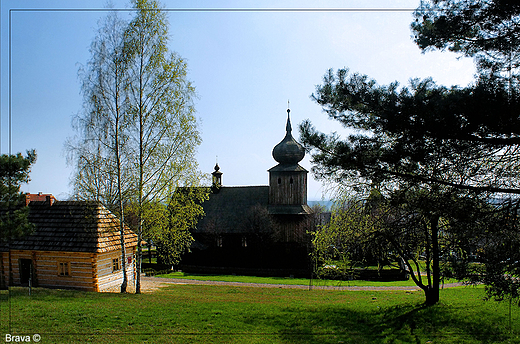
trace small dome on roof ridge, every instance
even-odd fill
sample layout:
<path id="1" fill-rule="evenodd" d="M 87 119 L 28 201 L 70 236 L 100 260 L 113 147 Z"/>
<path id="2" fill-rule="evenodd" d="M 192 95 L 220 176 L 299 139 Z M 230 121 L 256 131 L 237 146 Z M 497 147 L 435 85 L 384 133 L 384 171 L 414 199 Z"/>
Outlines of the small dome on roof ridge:
<path id="1" fill-rule="evenodd" d="M 281 164 L 286 165 L 295 165 L 304 158 L 305 154 L 305 150 L 301 144 L 300 144 L 293 138 L 291 133 L 292 129 L 290 121 L 290 108 L 287 111 L 288 114 L 286 128 L 286 135 L 283 140 L 274 147 L 272 154 L 274 159 Z"/>

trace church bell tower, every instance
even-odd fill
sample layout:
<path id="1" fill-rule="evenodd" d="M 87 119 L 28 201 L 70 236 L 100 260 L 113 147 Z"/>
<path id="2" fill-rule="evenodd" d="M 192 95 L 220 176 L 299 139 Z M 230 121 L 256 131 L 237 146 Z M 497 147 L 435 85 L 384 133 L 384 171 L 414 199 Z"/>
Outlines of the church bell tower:
<path id="1" fill-rule="evenodd" d="M 299 215 L 308 214 L 310 210 L 307 204 L 307 177 L 308 171 L 298 164 L 305 157 L 305 151 L 302 145 L 297 142 L 292 136 L 292 129 L 290 119 L 290 109 L 287 109 L 287 115 L 286 134 L 283 140 L 275 146 L 272 152 L 273 157 L 279 164 L 268 170 L 269 174 L 269 213 L 274 214 L 290 214 Z"/>
<path id="2" fill-rule="evenodd" d="M 212 189 L 213 193 L 218 193 L 222 185 L 222 172 L 220 172 L 220 168 L 218 164 L 219 163 L 216 163 L 214 172 L 212 172 Z"/>

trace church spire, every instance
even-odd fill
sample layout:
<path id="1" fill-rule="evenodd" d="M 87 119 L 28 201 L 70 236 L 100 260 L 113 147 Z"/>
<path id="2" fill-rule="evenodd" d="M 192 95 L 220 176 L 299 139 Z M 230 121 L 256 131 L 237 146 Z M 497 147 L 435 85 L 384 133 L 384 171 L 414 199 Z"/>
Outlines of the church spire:
<path id="1" fill-rule="evenodd" d="M 272 152 L 273 157 L 279 164 L 269 169 L 269 214 L 277 215 L 288 214 L 298 215 L 309 214 L 310 210 L 307 205 L 307 173 L 309 172 L 298 164 L 305 157 L 305 150 L 303 146 L 294 139 L 291 133 L 290 109 L 288 101 L 287 113 L 286 134 L 282 141 L 275 146 Z"/>
<path id="2" fill-rule="evenodd" d="M 286 134 L 283 140 L 273 148 L 272 154 L 274 159 L 281 164 L 286 165 L 296 165 L 304 158 L 305 152 L 304 148 L 293 138 L 291 133 L 292 129 L 290 119 L 290 110 L 288 107 L 287 111 L 287 115 Z"/>
<path id="3" fill-rule="evenodd" d="M 290 110 L 288 107 L 287 112 L 287 117 L 286 132 L 291 134 L 292 130 L 290 119 Z"/>

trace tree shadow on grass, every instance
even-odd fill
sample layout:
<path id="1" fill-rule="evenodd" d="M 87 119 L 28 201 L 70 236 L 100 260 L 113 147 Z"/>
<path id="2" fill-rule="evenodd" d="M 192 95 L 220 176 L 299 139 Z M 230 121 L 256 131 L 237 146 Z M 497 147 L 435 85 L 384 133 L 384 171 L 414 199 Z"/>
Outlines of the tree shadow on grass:
<path id="1" fill-rule="evenodd" d="M 507 339 L 507 335 L 498 324 L 503 323 L 504 319 L 503 314 L 495 314 L 483 311 L 476 313 L 467 312 L 463 305 L 459 306 L 446 305 L 442 303 L 433 306 L 417 305 L 405 305 L 390 307 L 382 311 L 378 323 L 379 331 L 385 339 L 390 342 L 401 341 L 401 336 L 405 336 L 410 343 L 438 342 L 455 343 L 501 343 Z"/>
<path id="2" fill-rule="evenodd" d="M 507 340 L 507 334 L 495 324 L 505 321 L 502 316 L 486 313 L 481 316 L 473 316 L 465 317 L 463 311 L 460 315 L 457 308 L 441 304 L 428 307 L 421 304 L 395 306 L 381 309 L 374 308 L 365 311 L 355 310 L 341 305 L 310 308 L 306 307 L 287 307 L 277 315 L 249 315 L 251 321 L 262 327 L 273 329 L 284 342 L 301 344 L 306 343 L 429 343 L 500 343 Z"/>

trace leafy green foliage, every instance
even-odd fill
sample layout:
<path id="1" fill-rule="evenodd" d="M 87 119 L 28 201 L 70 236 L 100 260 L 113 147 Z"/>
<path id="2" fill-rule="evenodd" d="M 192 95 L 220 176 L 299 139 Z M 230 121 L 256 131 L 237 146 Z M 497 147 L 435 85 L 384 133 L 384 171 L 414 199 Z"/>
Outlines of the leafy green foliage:
<path id="1" fill-rule="evenodd" d="M 382 242 L 372 235 L 378 230 L 379 224 L 373 215 L 367 209 L 365 204 L 360 200 L 349 200 L 335 207 L 331 221 L 314 232 L 312 241 L 314 258 L 318 263 L 318 271 L 321 269 L 324 274 L 328 274 L 328 271 L 334 266 L 338 268 L 345 276 L 352 274 L 353 268 L 360 265 L 364 266 L 377 264 L 380 267 L 386 263 L 388 256 L 389 249 L 388 245 Z"/>
<path id="2" fill-rule="evenodd" d="M 102 24 L 91 46 L 92 57 L 85 68 L 80 70 L 84 100 L 84 110 L 74 118 L 74 127 L 78 135 L 68 142 L 71 162 L 75 163 L 76 171 L 73 179 L 76 199 L 97 199 L 115 212 L 120 213 L 117 193 L 121 193 L 126 202 L 137 199 L 160 201 L 166 200 L 177 185 L 196 185 L 202 177 L 195 159 L 196 150 L 201 141 L 194 105 L 195 89 L 187 77 L 188 68 L 185 60 L 175 53 L 168 53 L 168 22 L 157 1 L 134 1 L 137 15 L 128 23 L 114 13 L 110 13 Z"/>
<path id="3" fill-rule="evenodd" d="M 482 226 L 481 230 L 475 233 L 472 241 L 476 243 L 478 258 L 478 263 L 470 265 L 466 273 L 472 281 L 485 284 L 488 297 L 500 300 L 516 300 L 520 306 L 520 243 L 519 220 L 519 206 L 517 202 L 508 201 L 494 206 L 491 211 L 486 214 L 486 225 Z"/>
<path id="4" fill-rule="evenodd" d="M 194 240 L 190 232 L 195 229 L 199 219 L 205 215 L 201 204 L 209 198 L 209 188 L 205 188 L 201 187 L 197 188 L 192 187 L 190 188 L 178 188 L 173 194 L 167 207 L 168 221 L 169 230 L 154 233 L 153 239 L 157 246 L 158 253 L 164 263 L 176 265 L 180 262 L 181 254 L 188 251 L 191 244 Z"/>
<path id="5" fill-rule="evenodd" d="M 34 150 L 28 151 L 26 158 L 20 153 L 14 155 L 0 154 L 0 242 L 18 238 L 33 230 L 34 226 L 28 220 L 29 208 L 25 206 L 25 194 L 20 192 L 20 184 L 29 182 L 29 175 L 31 166 L 36 160 L 36 154 Z"/>
<path id="6" fill-rule="evenodd" d="M 175 265 L 179 263 L 183 254 L 189 251 L 190 246 L 194 240 L 191 234 L 191 230 L 195 229 L 199 219 L 204 215 L 202 203 L 209 198 L 209 188 L 201 187 L 189 187 L 185 188 L 177 188 L 166 205 L 160 202 L 148 202 L 144 205 L 142 217 L 143 237 L 147 240 L 152 242 L 156 245 L 159 258 L 158 262 L 162 264 Z M 130 222 L 132 227 L 136 228 L 139 220 L 137 214 L 139 208 L 135 204 L 128 208 L 127 218 Z"/>
<path id="7" fill-rule="evenodd" d="M 476 248 L 481 237 L 477 234 L 484 228 L 489 228 L 487 220 L 481 212 L 494 210 L 485 201 L 474 198 L 466 198 L 451 192 L 442 191 L 435 188 L 426 189 L 409 188 L 394 191 L 384 198 L 377 190 L 372 190 L 371 195 L 365 200 L 348 199 L 333 211 L 332 221 L 315 232 L 313 241 L 316 258 L 321 266 L 330 266 L 334 260 L 341 262 L 340 266 L 351 270 L 355 264 L 368 265 L 378 265 L 379 269 L 384 265 L 394 264 L 402 269 L 406 269 L 417 286 L 424 290 L 427 304 L 433 304 L 438 301 L 439 285 L 442 279 L 449 277 L 466 278 L 468 273 L 469 256 Z"/>

